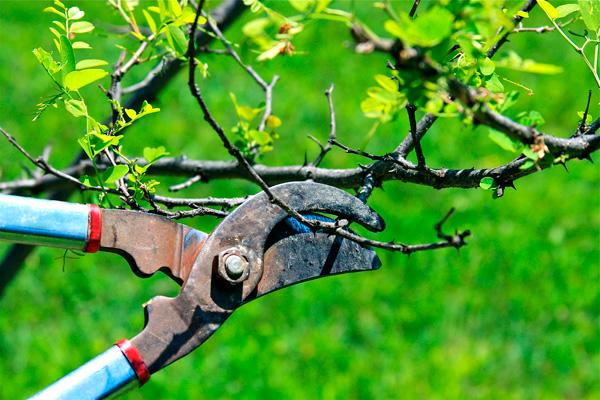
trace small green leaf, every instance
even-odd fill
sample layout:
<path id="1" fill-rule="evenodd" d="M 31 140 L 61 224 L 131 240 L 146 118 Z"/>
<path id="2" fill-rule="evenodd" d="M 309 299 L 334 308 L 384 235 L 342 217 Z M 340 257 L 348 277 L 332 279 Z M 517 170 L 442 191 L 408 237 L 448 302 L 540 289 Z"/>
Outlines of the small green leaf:
<path id="1" fill-rule="evenodd" d="M 188 43 L 183 32 L 181 28 L 170 25 L 168 27 L 168 31 L 173 39 L 171 44 L 177 54 L 184 54 L 187 50 Z"/>
<path id="2" fill-rule="evenodd" d="M 90 187 L 95 187 L 99 186 L 97 180 L 94 178 L 87 175 L 83 175 L 79 177 L 79 181 L 84 185 Z"/>
<path id="3" fill-rule="evenodd" d="M 378 84 L 385 89 L 390 92 L 394 93 L 398 92 L 398 86 L 395 80 L 393 79 L 389 79 L 391 78 L 384 75 L 378 74 L 374 76 L 374 77 Z"/>
<path id="4" fill-rule="evenodd" d="M 559 14 L 558 18 L 561 18 L 566 16 L 572 13 L 580 10 L 580 8 L 578 4 L 567 4 L 559 6 L 555 9 L 557 10 Z"/>
<path id="5" fill-rule="evenodd" d="M 126 109 L 124 110 L 126 114 L 131 120 L 135 119 L 137 114 L 135 110 L 130 109 Z"/>
<path id="6" fill-rule="evenodd" d="M 64 4 L 58 0 L 55 0 L 54 3 L 56 5 L 60 7 L 64 10 L 66 10 L 66 8 Z"/>
<path id="7" fill-rule="evenodd" d="M 544 124 L 545 120 L 539 111 L 532 110 L 528 112 L 522 112 L 517 115 L 517 118 L 519 118 L 519 122 L 523 125 L 530 126 L 540 126 Z"/>
<path id="8" fill-rule="evenodd" d="M 600 1 L 596 0 L 579 0 L 578 2 L 580 7 L 582 16 L 586 27 L 592 31 L 597 35 L 599 34 L 600 20 Z"/>
<path id="9" fill-rule="evenodd" d="M 491 75 L 486 77 L 485 82 L 485 87 L 489 90 L 495 93 L 500 93 L 504 92 L 504 87 L 502 83 L 499 79 L 497 74 L 496 73 L 492 73 Z"/>
<path id="10" fill-rule="evenodd" d="M 67 13 L 68 19 L 75 20 L 80 19 L 84 16 L 84 12 L 82 11 L 77 7 L 72 7 L 68 9 Z"/>
<path id="11" fill-rule="evenodd" d="M 129 171 L 129 167 L 126 165 L 115 165 L 117 166 L 112 166 L 106 169 L 102 175 L 102 180 L 107 183 L 116 181 L 124 177 Z"/>
<path id="12" fill-rule="evenodd" d="M 530 160 L 526 160 L 519 168 L 521 170 L 527 170 L 531 168 L 535 165 L 534 161 Z"/>
<path id="13" fill-rule="evenodd" d="M 249 133 L 250 137 L 260 145 L 262 146 L 267 144 L 271 142 L 271 138 L 269 134 L 267 132 L 254 130 L 250 130 Z"/>
<path id="14" fill-rule="evenodd" d="M 494 179 L 490 177 L 485 177 L 481 179 L 480 183 L 480 187 L 485 190 L 493 190 L 497 188 L 497 187 L 496 183 Z"/>
<path id="15" fill-rule="evenodd" d="M 148 147 L 144 148 L 143 153 L 144 158 L 145 158 L 149 165 L 153 163 L 159 159 L 169 154 L 166 150 L 164 146 L 160 146 L 157 148 L 152 148 Z"/>
<path id="16" fill-rule="evenodd" d="M 290 5 L 296 9 L 297 11 L 302 12 L 306 11 L 313 3 L 314 5 L 314 1 L 302 0 L 289 0 Z"/>
<path id="17" fill-rule="evenodd" d="M 366 93 L 369 97 L 373 98 L 382 103 L 394 103 L 397 99 L 397 92 L 391 93 L 387 90 L 380 87 L 371 87 L 367 89 Z"/>
<path id="18" fill-rule="evenodd" d="M 489 138 L 505 150 L 518 153 L 521 153 L 525 147 L 524 144 L 517 140 L 509 137 L 503 133 L 490 128 L 489 133 Z"/>
<path id="19" fill-rule="evenodd" d="M 84 103 L 82 101 L 71 99 L 69 99 L 64 102 L 66 110 L 74 116 L 76 117 L 85 116 L 87 115 Z"/>
<path id="20" fill-rule="evenodd" d="M 63 19 L 65 16 L 65 14 L 59 11 L 52 7 L 48 7 L 43 10 L 45 12 L 54 13 L 62 17 Z"/>
<path id="21" fill-rule="evenodd" d="M 529 14 L 530 13 L 519 10 L 516 15 L 521 17 L 524 18 L 529 18 Z"/>
<path id="22" fill-rule="evenodd" d="M 272 22 L 270 18 L 257 18 L 252 20 L 247 23 L 242 27 L 242 31 L 246 36 L 251 37 L 256 37 L 264 33 L 266 28 L 270 26 Z"/>
<path id="23" fill-rule="evenodd" d="M 273 129 L 278 128 L 282 123 L 281 119 L 278 117 L 273 115 L 270 115 L 267 117 L 267 121 L 266 121 L 270 128 Z"/>
<path id="24" fill-rule="evenodd" d="M 72 43 L 72 48 L 75 49 L 91 49 L 90 45 L 88 43 L 80 41 L 79 41 Z"/>
<path id="25" fill-rule="evenodd" d="M 479 60 L 479 68 L 482 74 L 486 76 L 490 75 L 494 72 L 495 68 L 495 63 L 490 59 L 486 57 L 485 59 Z"/>
<path id="26" fill-rule="evenodd" d="M 156 108 L 154 107 L 149 103 L 145 100 L 144 101 L 141 108 L 140 115 L 146 115 L 159 112 L 160 110 L 160 108 Z"/>
<path id="27" fill-rule="evenodd" d="M 547 1 L 543 0 L 537 0 L 538 5 L 539 5 L 552 21 L 559 17 L 559 13 L 554 6 Z"/>
<path id="28" fill-rule="evenodd" d="M 62 82 L 65 83 L 67 75 L 75 70 L 75 61 L 73 49 L 70 41 L 65 35 L 61 35 L 60 38 L 61 60 L 62 78 Z"/>
<path id="29" fill-rule="evenodd" d="M 157 26 L 154 20 L 150 14 L 145 10 L 142 10 L 142 11 L 150 29 L 154 33 L 156 32 Z"/>
<path id="30" fill-rule="evenodd" d="M 584 124 L 587 125 L 591 124 L 593 119 L 593 117 L 589 114 L 587 114 L 586 117 L 586 121 L 584 121 Z M 577 114 L 581 120 L 584 116 L 584 112 L 582 111 L 578 112 L 577 113 Z"/>
<path id="31" fill-rule="evenodd" d="M 89 22 L 85 21 L 79 21 L 72 24 L 71 24 L 70 28 L 70 32 L 75 33 L 84 33 L 92 31 L 95 28 L 93 24 Z"/>
<path id="32" fill-rule="evenodd" d="M 61 29 L 65 32 L 66 32 L 66 28 L 65 27 L 61 22 L 57 21 L 52 21 L 52 23 L 59 27 Z"/>
<path id="33" fill-rule="evenodd" d="M 80 61 L 76 65 L 76 69 L 78 70 L 107 65 L 109 64 L 106 61 L 97 59 L 88 59 Z"/>
<path id="34" fill-rule="evenodd" d="M 65 85 L 71 90 L 77 90 L 106 76 L 109 73 L 100 69 L 86 69 L 86 70 L 70 72 L 65 78 Z"/>
<path id="35" fill-rule="evenodd" d="M 91 146 L 89 135 L 87 135 L 82 138 L 78 139 L 78 142 L 84 151 L 87 155 L 89 159 L 93 159 L 94 156 L 92 147 Z"/>
<path id="36" fill-rule="evenodd" d="M 182 9 L 177 0 L 168 0 L 169 8 L 171 12 L 175 17 L 179 17 L 182 13 Z"/>

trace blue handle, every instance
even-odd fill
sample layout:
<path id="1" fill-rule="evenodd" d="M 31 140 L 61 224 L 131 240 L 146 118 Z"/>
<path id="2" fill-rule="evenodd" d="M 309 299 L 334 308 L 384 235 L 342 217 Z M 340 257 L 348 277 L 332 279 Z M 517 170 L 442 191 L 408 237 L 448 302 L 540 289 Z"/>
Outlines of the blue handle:
<path id="1" fill-rule="evenodd" d="M 0 194 L 0 240 L 21 243 L 57 247 L 78 250 L 85 250 L 89 235 L 88 223 L 90 214 L 89 206 L 85 205 L 5 195 Z"/>
<path id="2" fill-rule="evenodd" d="M 140 386 L 135 371 L 119 347 L 114 346 L 108 350 L 33 396 L 28 400 L 76 400 L 99 399 L 115 399 Z"/>

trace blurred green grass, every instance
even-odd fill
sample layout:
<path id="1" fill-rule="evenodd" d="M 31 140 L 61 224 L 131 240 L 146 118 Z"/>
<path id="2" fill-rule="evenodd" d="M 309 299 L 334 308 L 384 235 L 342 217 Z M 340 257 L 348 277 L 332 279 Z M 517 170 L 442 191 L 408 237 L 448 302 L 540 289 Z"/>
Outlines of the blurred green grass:
<path id="1" fill-rule="evenodd" d="M 467 248 L 404 256 L 378 251 L 384 265 L 379 271 L 317 280 L 280 291 L 240 308 L 210 340 L 187 357 L 153 376 L 145 387 L 128 395 L 128 399 L 236 398 L 261 399 L 380 399 L 419 398 L 594 399 L 599 397 L 599 316 L 600 171 L 597 163 L 571 162 L 568 174 L 560 166 L 516 181 L 517 191 L 508 190 L 503 198 L 493 201 L 488 191 L 454 189 L 441 191 L 389 181 L 372 196 L 369 204 L 382 214 L 389 228 L 372 238 L 417 243 L 435 241 L 433 226 L 452 207 L 458 209 L 445 228 L 473 231 Z M 18 399 L 32 394 L 98 354 L 120 338 L 133 336 L 143 327 L 142 303 L 156 295 L 176 295 L 178 287 L 163 277 L 138 280 L 118 256 L 100 254 L 67 261 L 63 269 L 61 249 L 37 249 L 0 300 L 0 399 Z M 275 73 L 282 77 L 275 90 L 274 112 L 284 120 L 275 150 L 262 160 L 267 165 L 300 164 L 316 156 L 319 148 L 305 136 L 309 133 L 324 141 L 329 133 L 329 115 L 324 91 L 333 82 L 339 141 L 357 147 L 373 122 L 361 116 L 359 105 L 374 73 L 385 73 L 385 55 L 355 55 L 342 44 L 351 38 L 343 26 L 315 22 L 294 46 L 307 54 L 278 58 L 257 70 L 268 80 Z M 53 17 L 40 11 L 50 2 L 0 1 L 0 125 L 15 136 L 32 154 L 38 155 L 49 141 L 54 142 L 51 162 L 58 167 L 65 167 L 79 149 L 75 139 L 82 133 L 83 121 L 73 120 L 62 110 L 50 110 L 34 123 L 30 121 L 40 97 L 50 93 L 47 78 L 30 51 L 37 47 L 52 48 L 51 38 L 46 29 Z M 561 136 L 570 136 L 593 82 L 581 61 L 555 35 L 515 37 L 503 51 L 513 49 L 539 61 L 563 66 L 566 72 L 559 76 L 505 75 L 534 88 L 535 96 L 522 95 L 518 107 L 541 111 L 547 121 L 541 130 Z M 190 158 L 223 159 L 227 155 L 190 97 L 183 74 L 169 85 L 154 105 L 163 109 L 129 132 L 124 147 L 133 154 L 148 146 L 165 145 L 174 157 L 186 153 Z M 439 121 L 422 142 L 430 166 L 455 168 L 490 167 L 508 161 L 511 157 L 490 141 L 482 127 L 473 131 L 451 121 Z M 226 127 L 234 126 L 235 118 L 228 92 L 233 91 L 241 104 L 256 105 L 263 94 L 232 60 L 203 55 L 212 77 L 199 83 L 216 117 Z M 244 181 L 197 184 L 181 196 L 237 196 L 257 192 L 257 186 Z M 382 128 L 366 149 L 380 154 L 394 147 L 409 130 L 405 119 Z M 0 148 L 2 181 L 17 178 L 26 161 L 5 141 Z M 329 167 L 351 167 L 368 161 L 333 150 L 322 164 Z M 116 60 L 119 50 L 99 36 L 91 39 L 94 57 Z M 105 18 L 104 2 L 82 1 L 75 3 L 93 18 Z M 87 89 L 100 116 L 108 113 L 107 103 L 96 89 Z M 212 218 L 198 218 L 188 223 L 209 232 L 217 222 Z M 367 1 L 356 4 L 375 23 L 382 20 Z M 234 41 L 239 38 L 240 22 L 226 35 Z M 532 25 L 548 23 L 537 13 L 532 13 Z M 163 188 L 182 179 L 164 178 Z M 395 2 L 397 7 L 409 8 L 412 2 Z M 135 70 L 129 84 L 145 73 Z M 598 118 L 597 106 L 590 112 Z"/>

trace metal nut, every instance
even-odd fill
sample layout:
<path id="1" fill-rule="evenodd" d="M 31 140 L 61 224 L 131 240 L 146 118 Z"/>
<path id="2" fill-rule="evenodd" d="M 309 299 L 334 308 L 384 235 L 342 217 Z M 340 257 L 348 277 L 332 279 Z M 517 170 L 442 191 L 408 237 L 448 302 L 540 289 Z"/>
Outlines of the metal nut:
<path id="1" fill-rule="evenodd" d="M 247 259 L 238 248 L 231 248 L 220 253 L 218 257 L 218 272 L 221 277 L 233 285 L 237 284 L 247 279 L 249 274 L 249 264 Z"/>

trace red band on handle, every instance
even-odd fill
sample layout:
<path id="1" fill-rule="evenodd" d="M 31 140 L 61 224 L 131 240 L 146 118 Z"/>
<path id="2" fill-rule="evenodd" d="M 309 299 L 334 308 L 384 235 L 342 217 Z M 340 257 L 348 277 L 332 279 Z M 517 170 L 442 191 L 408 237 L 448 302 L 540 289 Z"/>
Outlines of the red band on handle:
<path id="1" fill-rule="evenodd" d="M 88 222 L 88 236 L 86 245 L 83 252 L 94 253 L 99 250 L 100 244 L 102 225 L 102 219 L 101 210 L 98 206 L 94 205 L 88 204 L 89 215 Z"/>
<path id="2" fill-rule="evenodd" d="M 130 341 L 126 339 L 122 339 L 114 344 L 120 349 L 127 359 L 134 370 L 140 382 L 139 387 L 145 384 L 150 378 L 150 374 L 148 369 L 146 365 L 142 359 L 138 351 Z"/>

